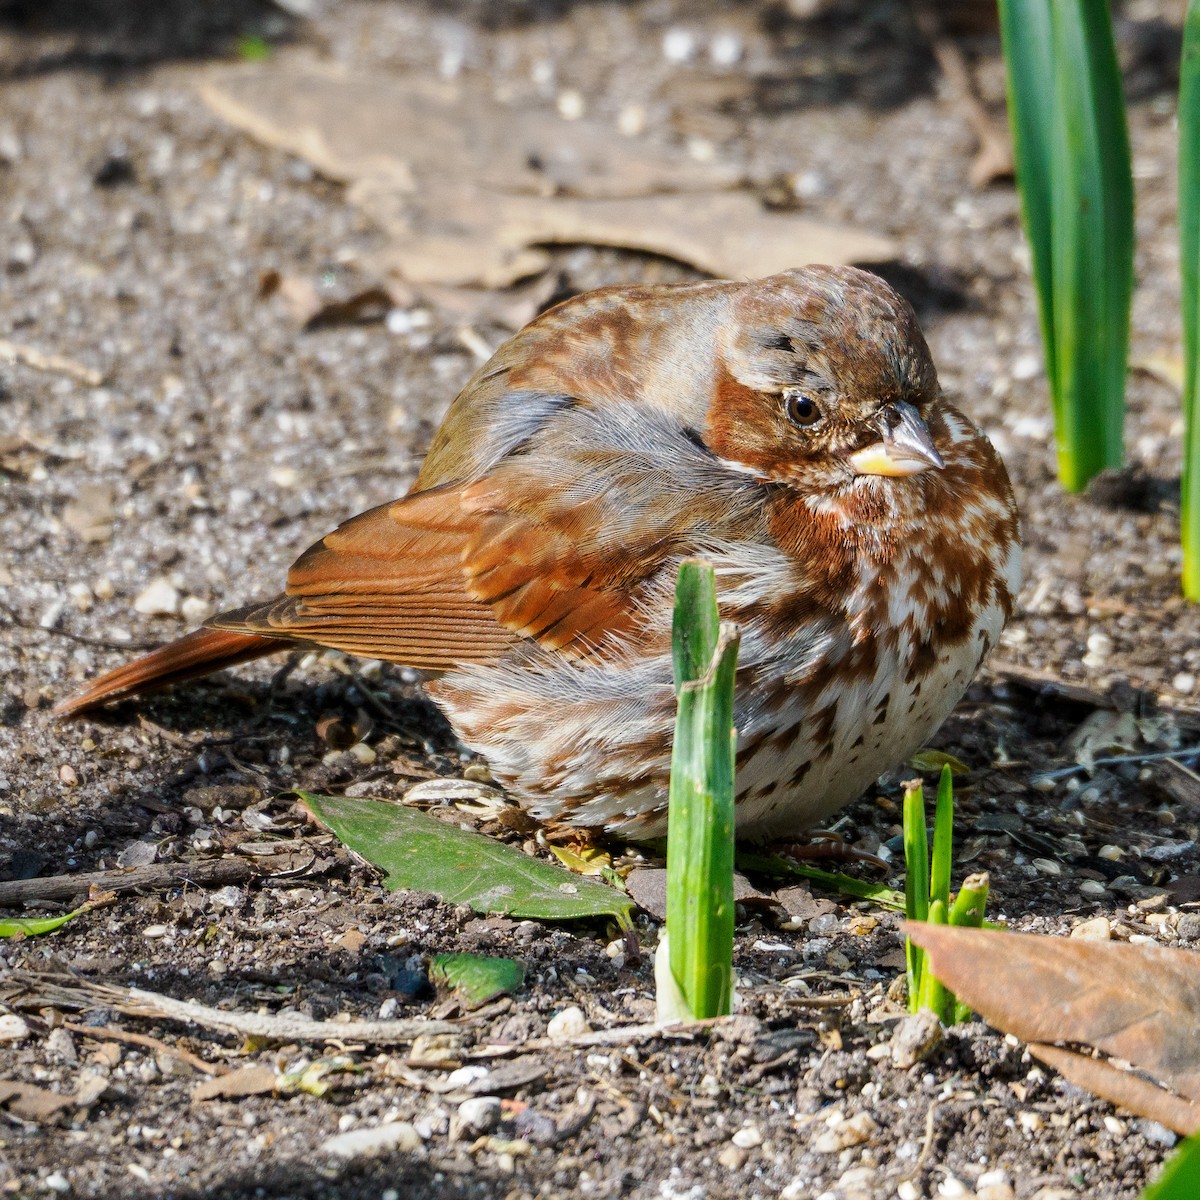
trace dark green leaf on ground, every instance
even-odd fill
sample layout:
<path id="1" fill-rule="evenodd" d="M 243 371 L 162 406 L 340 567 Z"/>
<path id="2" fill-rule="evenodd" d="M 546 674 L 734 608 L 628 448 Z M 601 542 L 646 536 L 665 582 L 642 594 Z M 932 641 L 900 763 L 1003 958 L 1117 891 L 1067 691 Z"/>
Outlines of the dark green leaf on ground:
<path id="1" fill-rule="evenodd" d="M 429 975 L 435 986 L 453 991 L 470 1008 L 476 1008 L 497 996 L 518 990 L 524 982 L 525 972 L 523 965 L 513 959 L 459 953 L 435 955 L 430 962 Z"/>
<path id="2" fill-rule="evenodd" d="M 385 872 L 389 890 L 406 889 L 433 893 L 449 903 L 465 904 L 479 912 L 498 913 L 516 917 L 557 920 L 612 916 L 624 927 L 630 927 L 632 902 L 605 884 L 537 860 L 512 847 L 409 808 L 379 801 L 297 792 L 303 803 L 348 847 Z"/>

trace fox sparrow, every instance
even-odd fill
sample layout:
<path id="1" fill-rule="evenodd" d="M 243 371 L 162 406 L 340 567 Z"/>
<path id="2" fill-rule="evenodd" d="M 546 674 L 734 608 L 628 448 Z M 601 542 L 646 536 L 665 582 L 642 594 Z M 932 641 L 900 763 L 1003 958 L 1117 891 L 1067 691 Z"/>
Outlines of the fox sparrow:
<path id="1" fill-rule="evenodd" d="M 1010 614 L 1019 578 L 1019 524 L 1006 471 L 989 441 L 941 395 L 932 360 L 911 308 L 883 281 L 858 269 L 811 266 L 757 281 L 605 288 L 570 300 L 543 314 L 498 350 L 455 399 L 409 494 L 348 521 L 298 558 L 282 596 L 217 616 L 202 629 L 100 678 L 59 707 L 66 714 L 307 642 L 429 671 L 428 691 L 460 736 L 537 818 L 641 839 L 663 833 L 674 708 L 670 649 L 673 591 L 679 560 L 702 555 L 715 567 L 722 616 L 742 627 L 736 701 L 738 829 L 751 837 L 790 836 L 831 813 L 924 743 L 958 700 Z"/>

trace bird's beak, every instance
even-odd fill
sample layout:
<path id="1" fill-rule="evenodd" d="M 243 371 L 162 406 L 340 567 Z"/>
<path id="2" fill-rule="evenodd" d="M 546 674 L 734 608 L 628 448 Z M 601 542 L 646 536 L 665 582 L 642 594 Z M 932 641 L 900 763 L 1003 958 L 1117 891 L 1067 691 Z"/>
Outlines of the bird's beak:
<path id="1" fill-rule="evenodd" d="M 932 468 L 942 469 L 944 461 L 934 445 L 927 426 L 913 405 L 900 401 L 885 406 L 873 420 L 873 426 L 882 434 L 880 440 L 849 456 L 848 462 L 856 474 L 900 477 L 916 474 Z"/>

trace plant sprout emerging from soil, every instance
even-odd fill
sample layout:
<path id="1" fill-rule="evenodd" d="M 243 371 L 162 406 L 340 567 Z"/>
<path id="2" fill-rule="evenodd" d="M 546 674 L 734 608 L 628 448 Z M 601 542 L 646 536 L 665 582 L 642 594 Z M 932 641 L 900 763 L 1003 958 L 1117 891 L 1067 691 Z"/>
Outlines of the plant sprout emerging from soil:
<path id="1" fill-rule="evenodd" d="M 1133 273 L 1133 194 L 1131 158 L 1121 80 L 1108 0 L 1000 0 L 999 6 L 1018 187 L 1024 227 L 1030 245 L 1047 373 L 1054 412 L 1060 481 L 1068 491 L 1080 491 L 1099 470 L 1121 466 L 1125 383 Z"/>
<path id="2" fill-rule="evenodd" d="M 926 921 L 933 924 L 979 928 L 984 925 L 983 916 L 990 884 L 986 872 L 968 876 L 951 904 L 950 888 L 953 830 L 953 779 L 948 763 L 942 769 L 937 793 L 933 837 L 932 861 L 929 856 L 923 786 L 919 780 L 906 785 L 903 810 L 904 842 L 906 866 L 906 915 L 909 920 Z M 911 1013 L 928 1008 L 946 1025 L 965 1018 L 969 1012 L 935 976 L 922 950 L 906 938 L 906 959 L 908 1006 Z"/>
<path id="3" fill-rule="evenodd" d="M 719 622 L 713 568 L 700 560 L 688 560 L 679 566 L 673 628 L 673 666 L 678 708 L 672 757 L 668 817 L 666 930 L 655 961 L 659 1020 L 696 1019 L 729 1014 L 732 1003 L 732 957 L 734 922 L 734 759 L 733 694 L 739 635 L 736 625 Z"/>
<path id="4" fill-rule="evenodd" d="M 1196 411 L 1200 400 L 1200 0 L 1189 0 L 1185 21 L 1178 108 L 1179 152 L 1178 211 L 1181 269 L 1181 299 L 1184 353 L 1182 397 L 1186 428 L 1181 508 L 1184 596 L 1193 601 L 1200 600 L 1200 412 Z"/>

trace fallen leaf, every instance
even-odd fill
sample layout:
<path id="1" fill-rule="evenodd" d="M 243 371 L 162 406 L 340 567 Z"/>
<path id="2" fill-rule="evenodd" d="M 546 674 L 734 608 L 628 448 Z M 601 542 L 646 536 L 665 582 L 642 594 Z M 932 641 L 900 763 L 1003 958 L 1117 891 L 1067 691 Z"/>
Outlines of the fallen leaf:
<path id="1" fill-rule="evenodd" d="M 587 119 L 568 121 L 541 109 L 512 107 L 497 103 L 490 89 L 473 88 L 468 81 L 434 82 L 416 75 L 363 71 L 352 74 L 326 64 L 297 59 L 211 70 L 200 87 L 202 98 L 222 118 L 261 141 L 302 157 L 326 176 L 351 185 L 347 196 L 391 234 L 393 264 L 408 282 L 499 287 L 542 271 L 550 261 L 544 246 L 565 243 L 616 246 L 673 257 L 717 276 L 752 277 L 813 261 L 836 263 L 883 261 L 895 257 L 895 243 L 874 234 L 765 210 L 755 195 L 730 190 L 742 183 L 740 168 L 716 161 L 698 162 L 670 148 L 624 137 L 613 124 Z"/>
<path id="2" fill-rule="evenodd" d="M 909 937 L 931 955 L 933 971 L 944 983 L 991 1024 L 1030 1043 L 1070 1042 L 1091 1045 L 1111 1056 L 1125 1060 L 1189 1102 L 1200 1102 L 1200 954 L 1150 945 L 1057 938 L 936 926 L 908 921 L 904 928 Z M 1118 1087 L 1111 1074 L 1073 1063 L 1099 1085 L 1109 1078 L 1104 1096 L 1131 1107 L 1136 1099 L 1133 1079 L 1122 1072 Z M 1200 1115 L 1200 1103 L 1190 1105 Z"/>
<path id="3" fill-rule="evenodd" d="M 521 963 L 507 958 L 458 953 L 436 955 L 430 960 L 429 977 L 436 987 L 448 989 L 457 995 L 469 1009 L 478 1007 L 500 995 L 518 990 L 524 982 L 525 970 Z"/>
<path id="4" fill-rule="evenodd" d="M 568 846 L 551 845 L 549 849 L 554 856 L 575 874 L 590 876 L 601 876 L 606 869 L 610 869 L 612 865 L 611 855 L 606 851 L 598 847 L 585 845 L 575 848 Z"/>
<path id="5" fill-rule="evenodd" d="M 235 1099 L 243 1097 L 272 1093 L 276 1090 L 278 1078 L 274 1069 L 266 1065 L 252 1065 L 204 1080 L 193 1089 L 191 1097 L 195 1103 L 213 1099 Z"/>
<path id="6" fill-rule="evenodd" d="M 517 849 L 413 809 L 379 801 L 296 792 L 313 816 L 328 826 L 344 844 L 387 873 L 385 886 L 431 892 L 449 903 L 467 904 L 477 911 L 524 917 L 561 920 L 600 916 L 614 916 L 621 925 L 629 926 L 632 901 L 597 880 L 581 877 L 532 858 Z"/>
<path id="7" fill-rule="evenodd" d="M 77 1103 L 74 1095 L 65 1095 L 15 1081 L 0 1079 L 0 1107 L 19 1119 L 39 1123 L 47 1121 L 65 1109 L 75 1107 Z"/>

